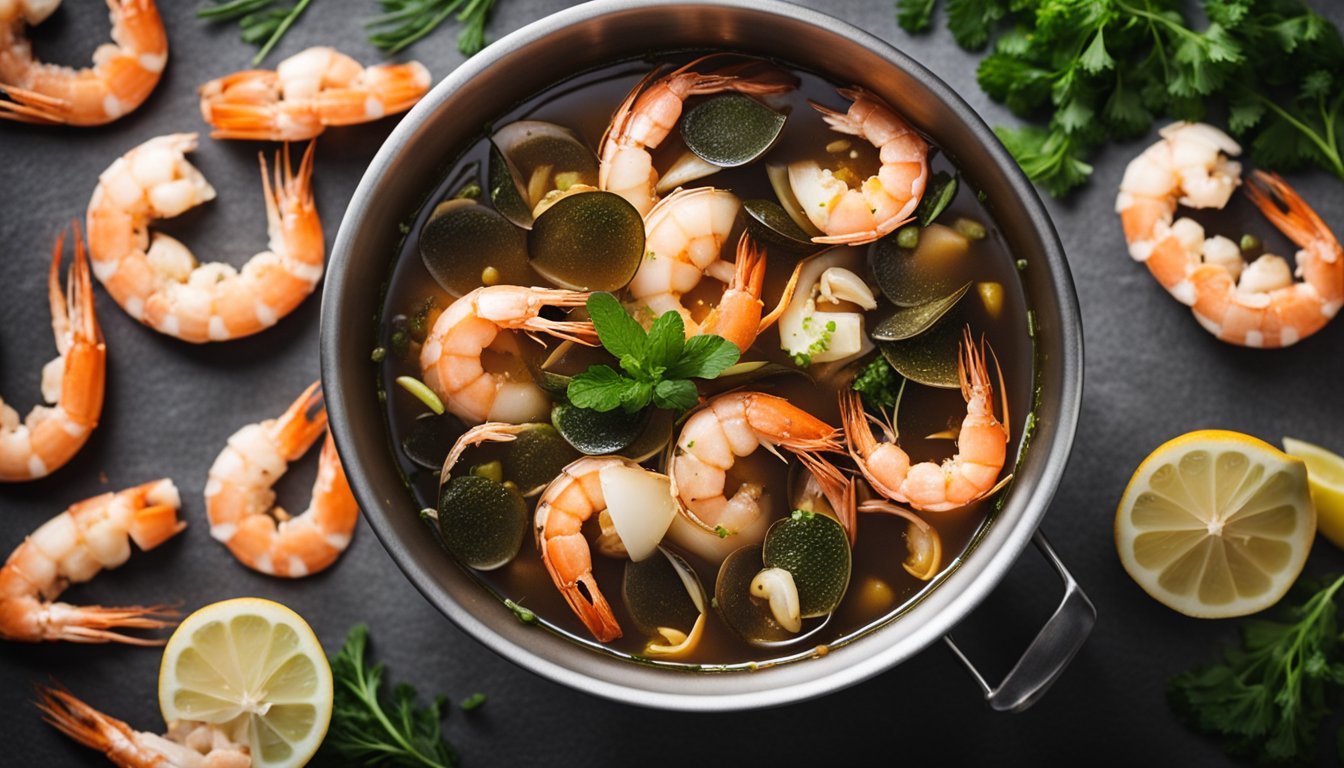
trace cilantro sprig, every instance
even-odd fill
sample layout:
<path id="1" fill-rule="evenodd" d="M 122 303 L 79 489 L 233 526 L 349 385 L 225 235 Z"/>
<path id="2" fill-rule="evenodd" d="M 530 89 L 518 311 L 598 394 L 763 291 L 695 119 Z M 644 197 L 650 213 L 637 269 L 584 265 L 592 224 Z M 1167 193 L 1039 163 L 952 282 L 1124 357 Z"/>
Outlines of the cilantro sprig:
<path id="1" fill-rule="evenodd" d="M 1171 706 L 1195 729 L 1225 738 L 1229 751 L 1249 756 L 1261 764 L 1308 763 L 1316 753 L 1317 731 L 1321 720 L 1329 714 L 1329 704 L 1344 683 L 1344 663 L 1334 595 L 1344 586 L 1343 575 L 1289 612 L 1293 622 L 1249 621 L 1242 628 L 1243 648 L 1227 652 L 1225 662 L 1186 672 L 1171 680 L 1169 695 Z"/>
<path id="2" fill-rule="evenodd" d="M 655 319 L 647 332 L 610 293 L 594 292 L 588 299 L 587 308 L 602 346 L 619 360 L 620 370 L 601 364 L 592 366 L 572 379 L 567 388 L 568 399 L 575 406 L 605 412 L 620 408 L 631 414 L 652 404 L 663 409 L 682 410 L 696 406 L 698 394 L 693 378 L 712 379 L 737 362 L 740 354 L 736 346 L 720 336 L 705 333 L 686 340 L 684 323 L 679 313 L 668 311 Z"/>
<path id="3" fill-rule="evenodd" d="M 1146 135 L 1157 118 L 1195 120 L 1226 113 L 1231 132 L 1248 140 L 1253 158 L 1263 167 L 1285 169 L 1314 164 L 1344 178 L 1344 42 L 1336 28 L 1300 0 L 1201 0 L 1205 23 L 1199 29 L 1186 17 L 1184 0 L 946 0 L 946 23 L 955 40 L 969 51 L 993 47 L 977 68 L 977 80 L 988 95 L 1029 123 L 1019 129 L 999 127 L 996 132 L 1029 177 L 1057 196 L 1086 182 L 1092 171 L 1089 158 L 1104 142 Z M 897 0 L 897 22 L 911 34 L 930 29 L 936 0 Z"/>
<path id="4" fill-rule="evenodd" d="M 392 766 L 411 768 L 451 768 L 457 764 L 457 752 L 442 738 L 441 723 L 447 701 L 438 696 L 425 707 L 418 706 L 416 691 L 411 685 L 403 683 L 393 687 L 390 699 L 381 692 L 383 665 L 369 665 L 365 658 L 368 630 L 367 625 L 359 624 L 352 628 L 342 649 L 331 661 L 335 692 L 330 729 L 322 752 L 334 754 L 341 764 Z"/>

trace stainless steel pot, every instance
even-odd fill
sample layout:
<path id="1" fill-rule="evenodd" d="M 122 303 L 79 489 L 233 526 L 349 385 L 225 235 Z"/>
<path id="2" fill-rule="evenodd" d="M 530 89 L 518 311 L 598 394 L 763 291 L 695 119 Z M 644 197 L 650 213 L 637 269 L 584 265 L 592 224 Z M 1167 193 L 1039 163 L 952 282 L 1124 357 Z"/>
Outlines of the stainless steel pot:
<path id="1" fill-rule="evenodd" d="M 356 191 L 339 229 L 323 295 L 321 352 L 324 387 L 334 436 L 365 516 L 394 560 L 428 600 L 478 640 L 525 668 L 574 688 L 628 703 L 682 710 L 724 710 L 781 704 L 835 691 L 892 667 L 941 638 L 991 592 L 1033 538 L 1064 580 L 1064 596 L 1057 610 L 1006 679 L 994 687 L 955 649 L 996 709 L 1017 710 L 1029 706 L 1062 671 L 1095 622 L 1095 610 L 1037 531 L 1065 468 L 1077 421 L 1082 385 L 1081 321 L 1070 273 L 1055 232 L 1034 190 L 984 123 L 951 89 L 919 64 L 882 41 L 832 17 L 774 0 L 713 0 L 669 3 L 656 0 L 597 0 L 550 16 L 500 40 L 450 74 L 400 123 L 376 156 Z M 844 83 L 860 83 L 885 98 L 947 153 L 976 188 L 984 191 L 995 221 L 1012 252 L 1030 262 L 1022 277 L 1035 316 L 1039 397 L 1034 435 L 1007 502 L 962 563 L 936 588 L 899 618 L 823 657 L 754 672 L 691 674 L 639 665 L 587 650 L 557 635 L 521 623 L 447 557 L 419 520 L 415 503 L 395 467 L 369 358 L 376 336 L 381 286 L 401 235 L 398 224 L 421 205 L 459 150 L 490 120 L 558 79 L 616 59 L 682 48 L 724 48 L 781 59 Z"/>

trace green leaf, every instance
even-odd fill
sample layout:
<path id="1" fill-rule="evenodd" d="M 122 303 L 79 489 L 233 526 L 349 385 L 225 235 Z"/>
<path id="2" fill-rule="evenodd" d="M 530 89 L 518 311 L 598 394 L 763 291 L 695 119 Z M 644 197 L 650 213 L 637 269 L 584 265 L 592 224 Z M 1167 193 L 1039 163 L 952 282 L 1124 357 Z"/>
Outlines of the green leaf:
<path id="1" fill-rule="evenodd" d="M 1117 75 L 1116 85 L 1103 108 L 1103 117 L 1116 134 L 1123 137 L 1136 136 L 1146 133 L 1152 124 L 1152 115 L 1146 108 L 1139 93 L 1135 90 L 1125 86 Z"/>
<path id="2" fill-rule="evenodd" d="M 1003 0 L 948 0 L 946 7 L 949 29 L 957 43 L 967 50 L 982 49 L 988 41 L 990 31 L 1003 16 L 1005 11 Z"/>
<path id="3" fill-rule="evenodd" d="M 599 338 L 604 348 L 619 359 L 628 355 L 641 360 L 647 353 L 647 334 L 637 321 L 629 315 L 621 304 L 612 294 L 604 292 L 593 292 L 586 301 L 587 308 Z"/>
<path id="4" fill-rule="evenodd" d="M 1042 185 L 1053 195 L 1061 196 L 1085 182 L 1092 172 L 1092 166 L 1081 159 L 1080 155 L 1083 150 L 1065 133 L 1029 126 L 1018 129 L 996 127 L 995 132 L 1031 180 Z"/>
<path id="5" fill-rule="evenodd" d="M 651 376 L 659 368 L 665 369 L 681 357 L 685 343 L 685 327 L 681 314 L 674 310 L 665 312 L 654 321 L 649 329 L 647 348 L 645 353 L 644 368 Z"/>
<path id="6" fill-rule="evenodd" d="M 699 401 L 698 393 L 693 383 L 685 379 L 661 380 L 656 386 L 653 393 L 653 402 L 657 407 L 674 410 L 687 410 L 694 407 Z"/>
<path id="7" fill-rule="evenodd" d="M 898 24 L 908 33 L 915 34 L 928 31 L 931 25 L 931 16 L 933 11 L 935 0 L 896 0 L 896 16 Z"/>
<path id="8" fill-rule="evenodd" d="M 572 378 L 566 390 L 566 396 L 574 406 L 605 412 L 627 405 L 628 401 L 638 398 L 637 382 L 623 375 L 606 365 L 594 365 Z"/>
<path id="9" fill-rule="evenodd" d="M 668 367 L 664 374 L 667 379 L 687 379 L 691 378 L 712 379 L 737 362 L 740 356 L 740 350 L 732 343 L 722 337 L 712 334 L 702 334 L 686 341 L 685 346 L 678 360 Z"/>
<path id="10" fill-rule="evenodd" d="M 1024 117 L 1050 102 L 1052 88 L 1056 79 L 1053 72 L 1009 54 L 999 51 L 984 58 L 977 69 L 977 80 L 982 88 L 992 98 L 1003 103 L 1016 114 Z"/>
<path id="11" fill-rule="evenodd" d="M 1254 93 L 1239 91 L 1229 99 L 1229 126 L 1233 133 L 1242 134 L 1258 125 L 1264 116 L 1266 111 L 1264 103 L 1257 98 Z"/>
<path id="12" fill-rule="evenodd" d="M 1094 74 L 1115 67 L 1115 61 L 1107 51 L 1104 39 L 1104 28 L 1099 28 L 1088 47 L 1079 58 L 1079 64 L 1087 71 Z"/>

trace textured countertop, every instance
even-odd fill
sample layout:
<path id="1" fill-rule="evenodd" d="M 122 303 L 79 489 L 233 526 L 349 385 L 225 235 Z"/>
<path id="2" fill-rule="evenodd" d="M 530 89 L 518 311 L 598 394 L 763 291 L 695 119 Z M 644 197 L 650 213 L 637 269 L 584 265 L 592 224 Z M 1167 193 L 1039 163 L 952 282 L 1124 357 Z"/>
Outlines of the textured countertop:
<path id="1" fill-rule="evenodd" d="M 293 583 L 264 577 L 242 568 L 208 534 L 201 497 L 207 469 L 235 428 L 277 414 L 318 372 L 319 301 L 313 296 L 270 331 L 239 342 L 196 347 L 141 328 L 97 288 L 97 304 L 108 347 L 107 399 L 101 425 L 67 468 L 38 483 L 0 486 L 0 553 L 75 500 L 166 475 L 182 489 L 189 528 L 177 539 L 67 593 L 71 602 L 93 604 L 179 602 L 187 610 L 224 598 L 250 594 L 281 600 L 308 618 L 327 649 L 337 649 L 352 623 L 371 624 L 374 654 L 389 665 L 389 678 L 413 680 L 423 695 L 443 693 L 456 702 L 479 690 L 489 697 L 481 710 L 451 713 L 445 731 L 468 765 L 795 764 L 811 761 L 1037 765 L 1076 757 L 1098 764 L 1222 764 L 1219 746 L 1184 730 L 1164 704 L 1165 681 L 1178 671 L 1213 659 L 1219 645 L 1235 639 L 1235 623 L 1184 619 L 1149 599 L 1126 577 L 1115 556 L 1111 528 L 1115 504 L 1133 468 L 1157 444 L 1189 429 L 1224 426 L 1277 442 L 1284 433 L 1344 450 L 1344 400 L 1338 393 L 1344 366 L 1344 324 L 1337 323 L 1288 351 L 1251 351 L 1216 343 L 1127 256 L 1112 202 L 1123 167 L 1152 137 L 1099 154 L 1093 182 L 1067 202 L 1046 201 L 1071 261 L 1085 325 L 1087 371 L 1081 423 L 1069 467 L 1043 529 L 1100 611 L 1094 635 L 1044 700 L 1022 716 L 987 710 L 971 680 L 941 643 L 859 686 L 811 702 L 755 712 L 708 715 L 657 712 L 592 698 L 522 671 L 459 631 L 412 590 L 363 521 L 345 557 L 323 574 Z M 203 25 L 193 18 L 194 0 L 163 0 L 173 57 L 158 88 L 141 110 L 106 128 L 62 131 L 0 124 L 0 390 L 24 412 L 37 400 L 41 365 L 53 356 L 45 297 L 46 267 L 54 234 L 69 219 L 82 217 L 99 172 L 129 148 L 156 134 L 202 130 L 194 88 L 211 77 L 248 67 L 253 50 L 239 41 L 235 27 Z M 33 683 L 57 681 L 94 705 L 142 730 L 162 731 L 155 697 L 159 652 L 130 647 L 4 644 L 0 646 L 0 715 L 5 723 L 0 765 L 105 765 L 106 761 L 43 724 L 30 703 Z M 239 264 L 264 245 L 264 219 L 255 155 L 261 144 L 205 141 L 193 160 L 220 192 L 217 200 L 163 226 L 205 258 Z M 993 678 L 1006 671 L 1053 607 L 1059 584 L 1030 549 L 1010 577 L 954 635 Z M 1012 119 L 975 86 L 975 58 L 958 49 L 944 30 L 915 39 L 896 28 L 890 0 L 807 1 L 907 50 L 948 82 L 992 124 Z M 346 202 L 393 120 L 324 134 L 317 153 L 316 194 L 329 246 Z M 317 0 L 266 63 L 315 44 L 333 44 L 364 62 L 378 61 L 358 23 L 375 12 L 374 0 Z M 82 66 L 108 32 L 99 0 L 71 0 L 34 35 L 41 58 Z M 1340 232 L 1344 183 L 1314 171 L 1290 179 Z M 567 5 L 559 0 L 503 0 L 488 28 L 492 39 Z M 405 53 L 427 64 L 436 80 L 460 63 L 452 29 L 444 28 Z M 289 508 L 304 508 L 316 461 L 309 456 L 278 487 Z M 1322 540 L 1309 561 L 1307 573 L 1339 571 L 1344 557 Z M 1344 26 L 1344 7 L 1330 0 L 1308 0 L 1336 23 Z M 1321 741 L 1333 743 L 1334 721 Z"/>

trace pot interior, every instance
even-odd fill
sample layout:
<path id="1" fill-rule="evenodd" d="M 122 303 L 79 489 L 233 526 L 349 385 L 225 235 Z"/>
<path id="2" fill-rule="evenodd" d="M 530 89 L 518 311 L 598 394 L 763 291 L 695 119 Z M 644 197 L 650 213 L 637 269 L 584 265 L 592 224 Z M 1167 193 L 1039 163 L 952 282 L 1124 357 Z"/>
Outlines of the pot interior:
<path id="1" fill-rule="evenodd" d="M 554 15 L 498 42 L 446 78 L 402 122 L 375 159 L 357 191 L 339 233 L 324 294 L 323 377 L 333 429 L 354 488 L 372 526 L 397 563 L 427 598 L 475 637 L 521 665 L 574 687 L 632 703 L 686 709 L 722 709 L 796 700 L 856 682 L 911 655 L 943 634 L 990 591 L 1029 539 L 1054 492 L 1072 437 L 1081 382 L 1081 347 L 1076 302 L 1058 241 L 1035 194 L 987 127 L 947 87 L 908 58 L 856 29 L 808 10 L 774 2 L 636 3 L 601 0 Z M 485 124 L 559 81 L 613 61 L 647 55 L 654 40 L 658 51 L 725 49 L 770 58 L 824 75 L 836 83 L 857 83 L 881 96 L 946 153 L 974 188 L 985 191 L 987 207 L 1012 254 L 1029 262 L 1021 278 L 1034 316 L 1038 402 L 1031 444 L 1004 506 L 981 531 L 968 556 L 901 616 L 826 656 L 748 673 L 697 674 L 634 664 L 519 621 L 469 573 L 452 561 L 418 518 L 418 508 L 397 469 L 368 355 L 376 342 L 383 286 L 407 221 L 452 168 L 461 148 L 477 138 Z"/>

